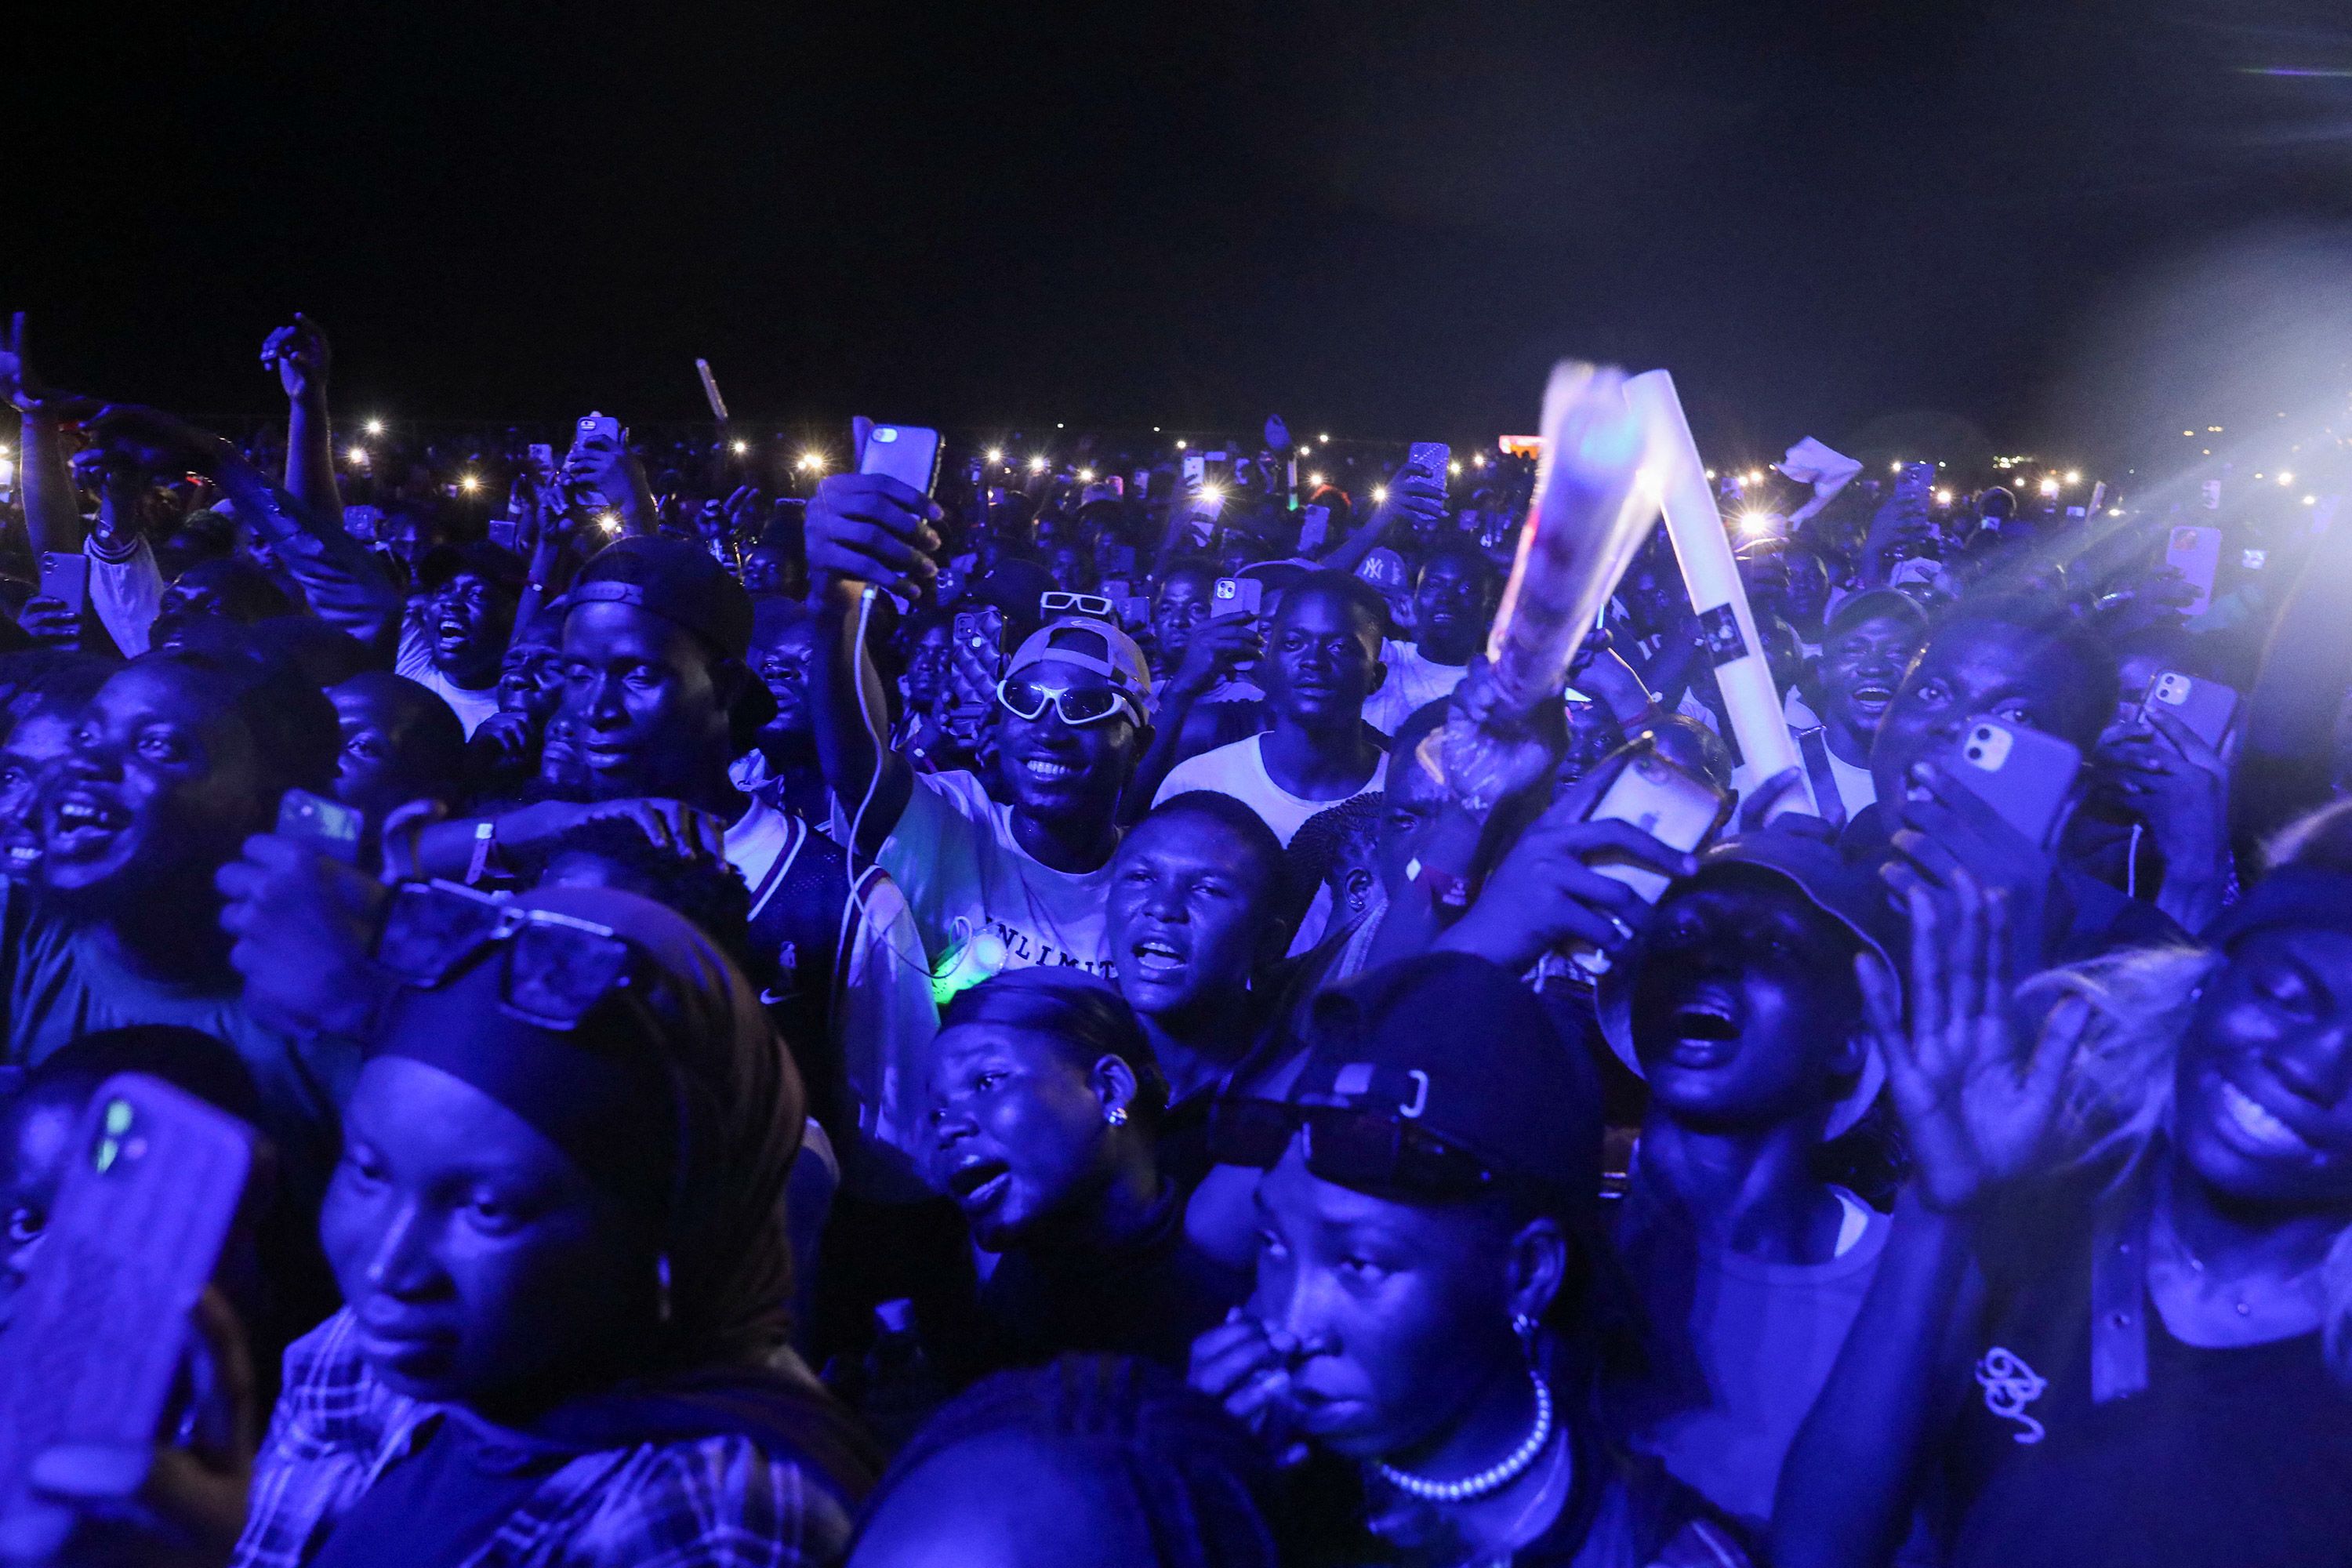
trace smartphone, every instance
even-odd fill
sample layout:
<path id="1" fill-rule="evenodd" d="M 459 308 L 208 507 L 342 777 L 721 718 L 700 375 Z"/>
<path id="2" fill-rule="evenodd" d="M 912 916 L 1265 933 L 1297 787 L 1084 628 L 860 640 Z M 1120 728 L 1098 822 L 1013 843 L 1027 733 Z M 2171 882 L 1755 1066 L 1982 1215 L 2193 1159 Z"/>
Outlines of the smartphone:
<path id="1" fill-rule="evenodd" d="M 1261 613 L 1264 584 L 1256 579 L 1223 578 L 1216 581 L 1213 589 L 1213 615 L 1223 616 L 1239 613 L 1255 616 Z"/>
<path id="2" fill-rule="evenodd" d="M 1187 450 L 1181 457 L 1181 477 L 1188 488 L 1197 488 L 1205 476 L 1205 459 L 1201 452 Z"/>
<path id="3" fill-rule="evenodd" d="M 1304 555 L 1321 550 L 1328 541 L 1329 522 L 1329 507 L 1322 505 L 1310 505 L 1302 509 L 1302 520 L 1297 550 Z"/>
<path id="4" fill-rule="evenodd" d="M 1934 584 L 1941 575 L 1942 567 L 1938 559 L 1932 555 L 1908 557 L 1896 563 L 1889 577 L 1889 586 L 1899 587 L 1914 582 Z"/>
<path id="5" fill-rule="evenodd" d="M 1711 783 L 1682 770 L 1646 743 L 1637 746 L 1589 815 L 1587 821 L 1625 821 L 1675 849 L 1695 853 L 1723 826 L 1732 810 L 1732 797 Z M 1591 868 L 1632 889 L 1647 902 L 1654 903 L 1671 883 L 1668 876 L 1605 855 L 1587 862 Z"/>
<path id="6" fill-rule="evenodd" d="M 352 864 L 358 859 L 365 816 L 357 808 L 299 788 L 289 788 L 281 798 L 275 830 L 278 835 L 306 841 L 333 858 Z"/>
<path id="7" fill-rule="evenodd" d="M 572 450 L 579 450 L 594 438 L 601 438 L 607 444 L 617 447 L 623 443 L 625 436 L 617 418 L 593 412 L 578 421 Z"/>
<path id="8" fill-rule="evenodd" d="M 1418 470 L 1433 481 L 1441 490 L 1446 489 L 1451 463 L 1450 447 L 1446 443 L 1430 442 L 1415 442 L 1410 447 L 1407 467 Z"/>
<path id="9" fill-rule="evenodd" d="M 1925 505 L 1933 491 L 1937 472 L 1936 465 L 1931 462 L 1919 462 L 1906 465 L 1898 483 L 1898 491 L 1906 496 L 1916 499 Z"/>
<path id="10" fill-rule="evenodd" d="M 953 620 L 954 644 L 993 681 L 1002 664 L 1003 622 L 1001 611 L 991 605 L 978 610 L 957 612 Z"/>
<path id="11" fill-rule="evenodd" d="M 489 542 L 506 550 L 513 550 L 516 546 L 518 525 L 517 520 L 509 517 L 489 519 L 487 531 Z"/>
<path id="12" fill-rule="evenodd" d="M 2171 529 L 2165 563 L 2180 574 L 2195 595 L 2183 608 L 2183 613 L 2190 616 L 2201 616 L 2210 606 L 2221 551 L 2221 534 L 2218 528 L 2180 526 Z"/>
<path id="13" fill-rule="evenodd" d="M 877 424 L 872 426 L 860 459 L 859 473 L 889 477 L 927 496 L 932 492 L 940 463 L 940 443 L 938 431 L 923 427 Z"/>
<path id="14" fill-rule="evenodd" d="M 1131 630 L 1141 628 L 1149 623 L 1150 616 L 1150 599 L 1139 595 L 1117 598 L 1117 612 L 1121 624 Z"/>
<path id="15" fill-rule="evenodd" d="M 2236 690 L 2220 682 L 2200 679 L 2177 671 L 2162 671 L 2151 679 L 2140 710 L 2144 721 L 2150 710 L 2161 707 L 2188 726 L 2206 744 L 2218 750 L 2231 725 L 2240 700 Z"/>
<path id="16" fill-rule="evenodd" d="M 39 592 L 42 596 L 60 600 L 79 615 L 86 605 L 89 568 L 89 557 L 81 552 L 43 552 L 40 563 Z"/>
<path id="17" fill-rule="evenodd" d="M 46 1234 L 0 1337 L 0 1516 L 8 1519 L 10 1554 L 47 1561 L 40 1538 L 54 1531 L 60 1546 L 73 1517 L 60 1509 L 53 1518 L 29 1495 L 28 1472 L 36 1457 L 61 1445 L 97 1445 L 144 1452 L 154 1444 L 180 1373 L 193 1310 L 233 1231 L 255 1156 L 257 1134 L 244 1123 L 156 1078 L 124 1073 L 101 1083 L 77 1130 Z"/>
<path id="18" fill-rule="evenodd" d="M 2072 744 L 2056 737 L 1990 716 L 1971 718 L 1947 762 L 1959 779 L 2032 843 L 2045 847 L 2055 834 L 2081 765 L 2081 754 Z"/>

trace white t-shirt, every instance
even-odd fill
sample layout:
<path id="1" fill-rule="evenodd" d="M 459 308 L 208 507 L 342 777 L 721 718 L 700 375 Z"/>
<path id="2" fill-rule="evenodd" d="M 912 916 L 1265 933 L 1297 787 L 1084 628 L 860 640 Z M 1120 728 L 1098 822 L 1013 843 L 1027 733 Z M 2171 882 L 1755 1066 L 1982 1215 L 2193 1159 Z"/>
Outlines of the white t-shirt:
<path id="1" fill-rule="evenodd" d="M 1356 790 L 1332 799 L 1316 800 L 1296 795 L 1276 784 L 1264 764 L 1261 734 L 1198 754 L 1177 764 L 1165 777 L 1155 796 L 1154 805 L 1191 791 L 1204 790 L 1228 795 L 1252 807 L 1286 847 L 1307 819 L 1358 795 L 1384 789 L 1387 755 L 1382 752 L 1369 780 Z"/>
<path id="2" fill-rule="evenodd" d="M 1078 875 L 1048 868 L 1018 845 L 1010 826 L 1010 807 L 992 801 L 979 778 L 967 771 L 913 775 L 909 802 L 877 858 L 906 897 L 926 952 L 933 963 L 981 930 L 993 931 L 1005 942 L 1008 969 L 1041 963 L 1074 965 L 1109 979 L 1116 975 L 1105 927 L 1105 906 L 1110 876 L 1109 865 Z"/>
<path id="3" fill-rule="evenodd" d="M 403 628 L 395 666 L 396 673 L 431 689 L 443 698 L 456 712 L 468 739 L 487 718 L 499 710 L 496 684 L 479 689 L 465 689 L 449 680 L 432 663 L 429 640 L 422 627 L 412 624 Z"/>
<path id="4" fill-rule="evenodd" d="M 1391 639 L 1384 641 L 1381 657 L 1388 673 L 1381 688 L 1366 700 L 1363 710 L 1364 721 L 1392 736 L 1412 713 L 1430 702 L 1449 696 L 1466 673 L 1466 666 L 1441 664 L 1424 658 L 1415 643 Z"/>

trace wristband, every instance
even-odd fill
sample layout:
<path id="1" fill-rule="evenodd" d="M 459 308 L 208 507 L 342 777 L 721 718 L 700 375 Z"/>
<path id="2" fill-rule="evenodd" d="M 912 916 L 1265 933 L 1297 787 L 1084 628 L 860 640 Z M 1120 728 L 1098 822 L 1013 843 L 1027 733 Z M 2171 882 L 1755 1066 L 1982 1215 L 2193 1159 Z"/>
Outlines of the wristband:
<path id="1" fill-rule="evenodd" d="M 477 825 L 472 853 L 464 880 L 467 887 L 477 886 L 488 871 L 496 848 L 495 839 L 496 819 L 485 819 Z"/>

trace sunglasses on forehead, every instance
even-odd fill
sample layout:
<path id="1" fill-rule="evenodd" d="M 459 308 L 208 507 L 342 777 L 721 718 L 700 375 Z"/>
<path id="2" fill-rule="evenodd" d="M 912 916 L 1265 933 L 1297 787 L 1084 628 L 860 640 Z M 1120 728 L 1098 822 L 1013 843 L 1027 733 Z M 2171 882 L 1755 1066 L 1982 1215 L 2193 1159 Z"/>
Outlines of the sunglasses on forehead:
<path id="1" fill-rule="evenodd" d="M 1216 1163 L 1265 1169 L 1277 1164 L 1295 1139 L 1303 1135 L 1305 1163 L 1310 1173 L 1339 1185 L 1379 1194 L 1390 1193 L 1439 1201 L 1475 1197 L 1496 1188 L 1499 1177 L 1479 1159 L 1397 1114 L 1253 1099 L 1224 1099 L 1212 1104 L 1208 1132 L 1209 1157 Z"/>
<path id="2" fill-rule="evenodd" d="M 1108 620 L 1114 616 L 1114 602 L 1108 596 L 1096 594 L 1055 590 L 1041 594 L 1040 606 L 1042 616 L 1048 618 L 1059 615 L 1076 615 Z"/>
<path id="3" fill-rule="evenodd" d="M 408 985 L 436 989 L 484 948 L 502 947 L 499 997 L 501 1009 L 525 1022 L 551 1030 L 571 1030 L 609 994 L 630 985 L 635 966 L 634 950 L 614 930 L 597 922 L 548 910 L 523 909 L 451 883 L 403 882 L 394 887 L 373 950 L 375 963 Z"/>

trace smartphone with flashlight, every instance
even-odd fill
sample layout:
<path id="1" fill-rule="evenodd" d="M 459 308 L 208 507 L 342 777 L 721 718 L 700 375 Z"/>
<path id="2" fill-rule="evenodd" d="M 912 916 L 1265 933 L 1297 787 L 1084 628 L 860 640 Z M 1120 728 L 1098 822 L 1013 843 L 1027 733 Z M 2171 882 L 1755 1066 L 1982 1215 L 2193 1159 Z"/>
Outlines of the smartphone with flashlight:
<path id="1" fill-rule="evenodd" d="M 931 493 L 937 477 L 941 447 L 938 432 L 930 428 L 879 424 L 872 426 L 859 460 L 859 473 L 889 477 L 927 496 Z"/>
<path id="2" fill-rule="evenodd" d="M 79 616 L 87 604 L 89 561 L 87 555 L 80 552 L 44 552 L 41 557 L 39 578 L 40 596 L 58 600 L 66 605 Z"/>
<path id="3" fill-rule="evenodd" d="M 1945 761 L 1958 779 L 2037 847 L 2049 845 L 2059 825 L 2081 766 L 2081 752 L 2071 743 L 2043 732 L 1988 715 L 1972 718 Z"/>
<path id="4" fill-rule="evenodd" d="M 2193 596 L 2181 609 L 2191 617 L 2204 614 L 2210 606 L 2217 572 L 2221 543 L 2221 531 L 2213 527 L 2179 526 L 2170 530 L 2165 563 L 2178 573 L 2192 591 Z"/>
<path id="5" fill-rule="evenodd" d="M 2205 745 L 2219 749 L 2236 714 L 2240 699 L 2234 689 L 2219 682 L 2197 679 L 2181 672 L 2166 670 L 2152 678 L 2140 709 L 2143 722 L 2152 710 L 2165 710 L 2186 725 Z"/>
<path id="6" fill-rule="evenodd" d="M 0 1340 L 0 1515 L 6 1517 L 10 1557 L 49 1562 L 75 1523 L 69 1510 L 48 1514 L 29 1484 L 36 1458 L 56 1447 L 94 1446 L 143 1454 L 152 1451 L 183 1374 L 191 1316 L 232 1237 L 256 1154 L 257 1135 L 244 1123 L 154 1077 L 123 1073 L 101 1083 L 72 1135 L 36 1265 L 26 1269 Z"/>

